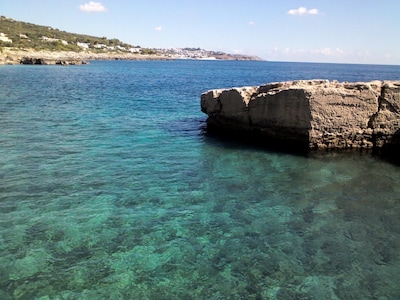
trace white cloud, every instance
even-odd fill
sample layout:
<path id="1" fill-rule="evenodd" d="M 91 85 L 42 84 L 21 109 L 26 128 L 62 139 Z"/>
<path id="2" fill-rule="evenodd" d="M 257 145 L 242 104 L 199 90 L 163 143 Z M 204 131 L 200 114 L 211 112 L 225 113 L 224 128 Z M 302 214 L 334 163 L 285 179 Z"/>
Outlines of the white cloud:
<path id="1" fill-rule="evenodd" d="M 288 11 L 288 14 L 293 15 L 315 15 L 319 14 L 319 12 L 316 8 L 308 10 L 306 7 L 300 7 L 297 9 L 292 9 Z"/>
<path id="2" fill-rule="evenodd" d="M 308 14 L 315 15 L 319 14 L 319 13 L 318 9 L 313 8 L 315 9 L 310 9 L 308 12 Z"/>
<path id="3" fill-rule="evenodd" d="M 333 51 L 329 48 L 322 48 L 320 49 L 314 50 L 314 53 L 318 54 L 327 55 L 332 55 L 333 53 Z"/>
<path id="4" fill-rule="evenodd" d="M 275 47 L 269 50 L 269 54 L 276 55 L 280 55 L 282 54 L 286 56 L 294 56 L 303 54 L 306 51 L 303 49 L 293 49 L 289 48 L 281 49 L 277 47 Z"/>
<path id="5" fill-rule="evenodd" d="M 338 48 L 334 49 L 328 48 L 321 48 L 319 49 L 315 49 L 310 52 L 313 54 L 328 56 L 335 56 L 339 55 L 344 54 L 344 51 L 342 49 Z"/>
<path id="6" fill-rule="evenodd" d="M 106 7 L 101 4 L 102 3 L 96 2 L 90 1 L 90 2 L 79 6 L 81 11 L 90 12 L 102 12 L 107 11 Z"/>
<path id="7" fill-rule="evenodd" d="M 250 21 L 249 20 L 248 25 L 253 26 L 251 25 L 255 25 L 255 22 L 254 21 Z"/>
<path id="8" fill-rule="evenodd" d="M 156 31 L 161 31 L 164 29 L 160 26 L 158 26 L 153 29 Z"/>
<path id="9" fill-rule="evenodd" d="M 362 51 L 361 51 L 357 53 L 357 56 L 361 59 L 366 59 L 370 58 L 371 54 L 370 51 L 366 50 Z"/>
<path id="10" fill-rule="evenodd" d="M 342 49 L 338 48 L 336 48 L 336 52 L 339 54 L 343 54 L 344 52 Z"/>
<path id="11" fill-rule="evenodd" d="M 393 57 L 392 53 L 385 53 L 384 55 L 384 59 L 387 60 L 393 59 L 391 58 Z"/>
<path id="12" fill-rule="evenodd" d="M 330 47 L 312 49 L 294 48 L 283 48 L 275 47 L 268 50 L 267 52 L 269 59 L 273 60 L 294 61 L 341 61 L 349 55 L 343 50 L 339 48 L 328 48 Z"/>

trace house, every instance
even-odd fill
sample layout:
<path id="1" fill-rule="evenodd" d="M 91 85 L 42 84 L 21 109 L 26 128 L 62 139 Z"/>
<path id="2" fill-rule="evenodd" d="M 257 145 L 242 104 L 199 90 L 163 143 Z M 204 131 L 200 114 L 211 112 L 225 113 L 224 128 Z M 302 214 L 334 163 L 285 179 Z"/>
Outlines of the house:
<path id="1" fill-rule="evenodd" d="M 131 48 L 130 47 L 129 52 L 134 53 L 140 53 L 141 49 L 140 47 L 134 47 L 136 48 Z"/>
<path id="2" fill-rule="evenodd" d="M 45 36 L 42 36 L 40 39 L 47 42 L 56 42 L 61 41 L 62 44 L 67 45 L 68 45 L 68 42 L 67 41 L 54 38 L 50 38 Z"/>
<path id="3" fill-rule="evenodd" d="M 95 44 L 93 47 L 97 49 L 102 49 L 107 48 L 107 45 L 103 44 Z"/>
<path id="4" fill-rule="evenodd" d="M 59 41 L 59 39 L 46 37 L 47 36 L 42 36 L 40 39 L 47 42 L 55 42 Z"/>
<path id="5" fill-rule="evenodd" d="M 89 49 L 90 45 L 89 43 L 83 43 L 77 42 L 77 46 L 78 46 L 84 49 Z"/>
<path id="6" fill-rule="evenodd" d="M 12 40 L 5 35 L 4 33 L 0 33 L 0 41 L 10 43 L 12 43 Z"/>

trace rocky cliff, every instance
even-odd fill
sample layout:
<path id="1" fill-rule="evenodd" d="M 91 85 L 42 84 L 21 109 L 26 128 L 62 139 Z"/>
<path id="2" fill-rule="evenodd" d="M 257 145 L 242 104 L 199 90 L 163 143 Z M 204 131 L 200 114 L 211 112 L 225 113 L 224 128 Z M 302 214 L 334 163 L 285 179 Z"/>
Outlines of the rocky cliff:
<path id="1" fill-rule="evenodd" d="M 209 116 L 207 123 L 210 130 L 218 130 L 232 133 L 249 135 L 265 142 L 297 145 L 311 149 L 377 149 L 395 145 L 400 147 L 400 81 L 379 81 L 352 83 L 322 80 L 313 80 L 309 81 L 296 81 L 272 83 L 260 86 L 213 90 L 201 94 L 201 110 Z"/>

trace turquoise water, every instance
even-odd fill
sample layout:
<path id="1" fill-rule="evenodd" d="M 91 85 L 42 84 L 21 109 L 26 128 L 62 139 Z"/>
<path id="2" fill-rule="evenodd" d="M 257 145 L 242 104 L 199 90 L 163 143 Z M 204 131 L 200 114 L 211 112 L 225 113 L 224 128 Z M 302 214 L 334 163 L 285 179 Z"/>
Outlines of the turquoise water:
<path id="1" fill-rule="evenodd" d="M 245 145 L 208 135 L 205 128 L 206 116 L 200 112 L 200 93 L 212 88 L 260 84 L 280 80 L 321 78 L 355 81 L 378 79 L 400 79 L 400 66 L 335 65 L 256 62 L 211 62 L 189 61 L 163 62 L 114 62 L 93 62 L 85 66 L 58 67 L 54 66 L 2 66 L 0 73 L 0 299 L 400 299 L 400 167 L 370 155 L 325 153 L 303 156 L 277 152 Z"/>

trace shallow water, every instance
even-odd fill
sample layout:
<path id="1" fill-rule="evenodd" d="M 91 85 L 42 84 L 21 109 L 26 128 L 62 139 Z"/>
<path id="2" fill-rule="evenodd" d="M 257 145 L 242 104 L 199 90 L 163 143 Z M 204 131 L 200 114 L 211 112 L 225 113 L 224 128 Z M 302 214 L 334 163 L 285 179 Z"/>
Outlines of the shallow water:
<path id="1" fill-rule="evenodd" d="M 46 66 L 3 66 L 0 72 L 0 299 L 400 299 L 400 168 L 371 155 L 325 153 L 317 155 L 303 156 L 271 151 L 224 140 L 206 133 L 205 116 L 199 110 L 200 93 L 210 88 L 260 84 L 278 80 L 322 78 L 344 80 L 399 79 L 400 67 L 385 66 L 300 64 L 257 62 L 93 62 L 89 65 L 63 68 Z"/>

